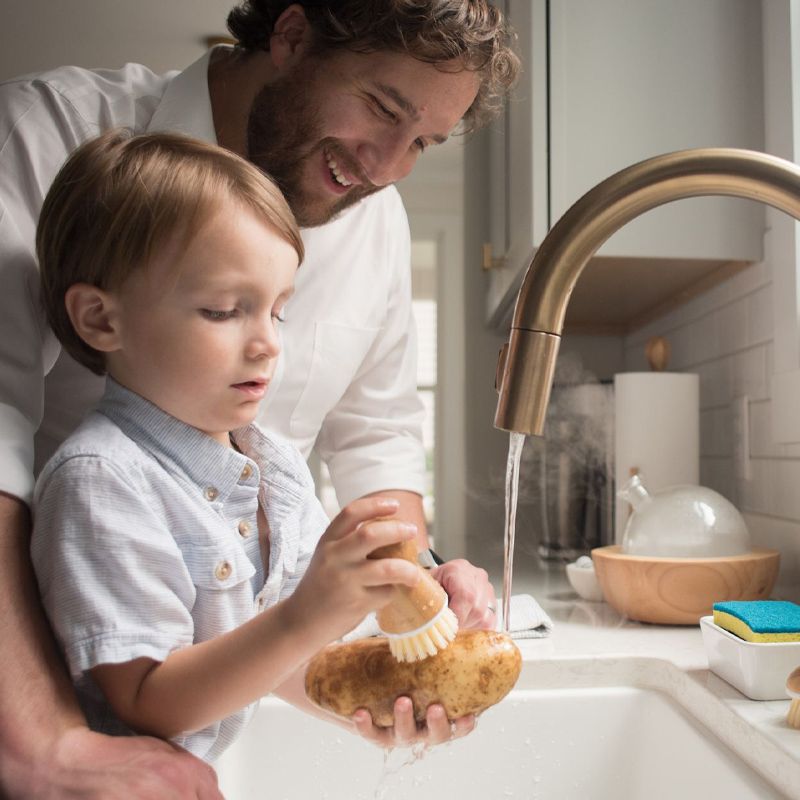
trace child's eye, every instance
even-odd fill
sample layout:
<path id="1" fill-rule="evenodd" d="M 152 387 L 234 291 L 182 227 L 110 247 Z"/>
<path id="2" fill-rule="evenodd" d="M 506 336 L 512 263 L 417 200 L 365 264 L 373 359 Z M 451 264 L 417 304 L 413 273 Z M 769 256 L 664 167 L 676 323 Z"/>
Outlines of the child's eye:
<path id="1" fill-rule="evenodd" d="M 281 310 L 272 312 L 272 318 L 277 322 L 281 323 L 285 322 L 285 317 L 282 308 Z"/>
<path id="2" fill-rule="evenodd" d="M 227 310 L 207 309 L 201 309 L 201 314 L 207 319 L 214 321 L 224 321 L 232 318 L 236 316 L 236 309 Z"/>

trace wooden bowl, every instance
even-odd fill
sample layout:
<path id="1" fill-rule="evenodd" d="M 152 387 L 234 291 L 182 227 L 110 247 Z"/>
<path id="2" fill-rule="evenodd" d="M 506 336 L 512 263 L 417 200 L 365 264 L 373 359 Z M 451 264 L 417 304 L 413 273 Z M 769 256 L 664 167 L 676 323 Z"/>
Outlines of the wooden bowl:
<path id="1" fill-rule="evenodd" d="M 755 547 L 749 554 L 726 557 L 700 558 L 672 558 L 625 555 L 619 545 L 594 548 L 591 553 L 597 576 L 607 602 L 624 617 L 649 623 L 696 625 L 701 617 L 712 614 L 713 603 L 722 601 L 767 599 L 770 595 L 778 573 L 779 551 Z"/>

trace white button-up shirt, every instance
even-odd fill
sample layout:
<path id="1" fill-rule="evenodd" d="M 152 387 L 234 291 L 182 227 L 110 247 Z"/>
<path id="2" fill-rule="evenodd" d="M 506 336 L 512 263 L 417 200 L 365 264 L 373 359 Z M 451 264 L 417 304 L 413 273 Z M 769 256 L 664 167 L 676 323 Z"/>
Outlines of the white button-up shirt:
<path id="1" fill-rule="evenodd" d="M 422 407 L 416 392 L 416 342 L 411 310 L 408 224 L 399 194 L 392 186 L 356 205 L 329 224 L 302 232 L 307 256 L 297 274 L 296 293 L 287 306 L 283 355 L 260 416 L 259 424 L 293 442 L 306 457 L 316 442 L 321 456 L 328 463 L 340 503 L 383 488 L 424 492 L 424 455 L 421 442 Z M 63 353 L 42 315 L 34 243 L 36 223 L 45 194 L 68 154 L 85 140 L 109 128 L 124 127 L 135 133 L 172 130 L 216 143 L 207 79 L 208 53 L 183 72 L 159 76 L 136 64 L 113 71 L 66 68 L 0 83 L 0 489 L 29 502 L 35 474 L 102 393 L 102 381 Z"/>
<path id="2" fill-rule="evenodd" d="M 250 425 L 233 433 L 239 453 L 169 415 L 136 394 L 111 381 L 97 409 L 89 414 L 42 471 L 35 488 L 32 556 L 45 608 L 64 653 L 91 728 L 109 733 L 127 733 L 92 680 L 88 670 L 100 664 L 125 662 L 142 657 L 162 661 L 177 649 L 212 639 L 245 623 L 263 609 L 291 595 L 302 578 L 328 521 L 314 493 L 309 471 L 298 450 Z M 204 728 L 178 737 L 173 741 L 212 762 L 234 739 L 252 715 L 254 704 Z M 269 570 L 265 570 L 256 528 L 259 502 L 269 524 Z M 242 537 L 242 522 L 255 533 Z"/>

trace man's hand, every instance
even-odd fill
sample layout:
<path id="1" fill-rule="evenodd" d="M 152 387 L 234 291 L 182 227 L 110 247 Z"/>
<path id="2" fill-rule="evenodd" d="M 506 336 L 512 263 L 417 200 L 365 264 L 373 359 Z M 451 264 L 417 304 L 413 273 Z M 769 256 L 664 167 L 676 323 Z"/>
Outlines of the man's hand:
<path id="1" fill-rule="evenodd" d="M 354 714 L 352 719 L 358 733 L 364 738 L 383 748 L 408 747 L 420 743 L 431 746 L 447 742 L 465 736 L 475 728 L 475 715 L 468 715 L 451 723 L 447 718 L 444 708 L 439 704 L 433 704 L 427 708 L 425 723 L 418 724 L 415 719 L 412 700 L 408 697 L 399 697 L 394 703 L 394 726 L 390 728 L 379 728 L 373 725 L 370 713 L 365 709 L 360 709 Z"/>
<path id="2" fill-rule="evenodd" d="M 450 599 L 448 604 L 458 618 L 460 627 L 466 629 L 482 629 L 491 630 L 496 627 L 497 600 L 486 571 L 473 565 L 464 559 L 457 559 L 447 562 L 430 572 L 446 591 Z M 370 495 L 394 498 L 400 504 L 395 519 L 411 522 L 417 526 L 417 545 L 420 550 L 429 547 L 421 495 L 412 492 L 396 490 L 386 490 Z"/>
<path id="3" fill-rule="evenodd" d="M 449 597 L 449 606 L 458 618 L 460 627 L 466 629 L 494 629 L 496 625 L 497 600 L 486 571 L 473 565 L 464 559 L 456 559 L 447 562 L 432 570 L 431 573 L 446 591 Z"/>
<path id="4" fill-rule="evenodd" d="M 44 769 L 38 769 L 21 778 L 26 781 L 26 786 L 17 781 L 16 791 L 8 797 L 97 800 L 223 800 L 217 786 L 217 778 L 213 768 L 184 750 L 164 741 L 148 737 L 109 737 L 81 728 L 73 728 L 61 736 L 53 756 L 53 762 Z"/>

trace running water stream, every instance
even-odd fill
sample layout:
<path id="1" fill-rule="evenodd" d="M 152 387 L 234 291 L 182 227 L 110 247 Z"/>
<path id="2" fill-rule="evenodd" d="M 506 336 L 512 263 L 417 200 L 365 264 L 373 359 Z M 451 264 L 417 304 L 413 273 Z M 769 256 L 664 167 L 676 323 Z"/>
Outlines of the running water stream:
<path id="1" fill-rule="evenodd" d="M 520 462 L 526 434 L 510 432 L 509 451 L 506 472 L 505 495 L 504 557 L 503 580 L 503 592 L 502 607 L 503 631 L 507 633 L 510 629 L 510 603 L 512 583 L 515 531 L 519 480 Z"/>
<path id="2" fill-rule="evenodd" d="M 519 477 L 521 457 L 526 436 L 520 433 L 511 432 L 505 482 L 505 523 L 504 546 L 503 590 L 502 605 L 503 631 L 508 633 L 510 622 L 510 600 L 511 594 Z M 394 788 L 389 781 L 400 771 L 424 757 L 427 751 L 424 745 L 415 745 L 409 753 L 400 749 L 400 761 L 392 757 L 396 751 L 389 749 L 385 750 L 383 770 L 374 794 L 374 800 L 387 800 Z"/>

